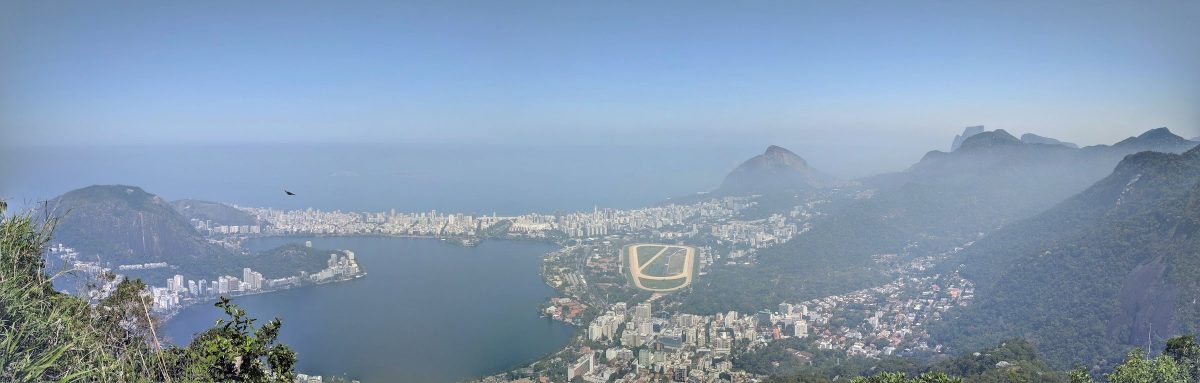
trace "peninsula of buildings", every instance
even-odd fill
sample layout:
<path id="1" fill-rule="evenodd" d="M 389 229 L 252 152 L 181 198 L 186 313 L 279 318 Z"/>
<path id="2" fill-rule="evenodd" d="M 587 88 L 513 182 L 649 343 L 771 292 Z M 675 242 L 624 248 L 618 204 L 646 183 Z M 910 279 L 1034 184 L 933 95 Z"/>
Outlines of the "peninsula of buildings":
<path id="1" fill-rule="evenodd" d="M 301 271 L 292 276 L 268 279 L 261 273 L 248 267 L 243 268 L 240 275 L 187 276 L 178 274 L 166 279 L 162 286 L 146 280 L 148 292 L 153 302 L 152 311 L 159 316 L 169 318 L 188 305 L 213 300 L 221 296 L 237 296 L 262 293 L 293 288 L 309 284 L 319 284 L 351 280 L 365 275 L 365 271 L 360 267 L 352 250 L 331 251 L 325 268 L 313 273 Z M 165 262 L 134 264 L 122 264 L 115 267 L 105 267 L 94 261 L 82 261 L 75 250 L 62 244 L 57 244 L 49 249 L 51 255 L 76 270 L 91 276 L 110 274 L 115 278 L 104 280 L 89 292 L 91 298 L 99 299 L 114 291 L 117 284 L 125 278 L 123 272 L 152 269 L 167 269 L 172 266 Z M 306 247 L 311 247 L 311 243 L 306 243 Z"/>

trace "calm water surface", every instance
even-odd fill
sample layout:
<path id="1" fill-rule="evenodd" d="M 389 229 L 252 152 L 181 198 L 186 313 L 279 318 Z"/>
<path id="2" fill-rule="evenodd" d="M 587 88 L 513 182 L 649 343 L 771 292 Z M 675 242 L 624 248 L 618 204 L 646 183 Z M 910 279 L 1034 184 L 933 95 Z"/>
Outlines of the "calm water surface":
<path id="1" fill-rule="evenodd" d="M 448 382 L 494 373 L 538 358 L 567 344 L 575 328 L 537 316 L 537 306 L 555 293 L 538 276 L 541 255 L 554 249 L 553 245 L 510 241 L 485 241 L 479 247 L 467 248 L 431 239 L 389 238 L 292 237 L 259 239 L 247 245 L 254 250 L 311 239 L 314 247 L 353 250 L 368 275 L 357 280 L 235 298 L 235 302 L 262 321 L 277 315 L 283 322 L 281 339 L 299 353 L 297 372 L 345 376 L 366 381 Z M 222 314 L 209 303 L 188 307 L 166 324 L 165 333 L 180 343 L 188 341 L 195 333 L 211 326 Z"/>

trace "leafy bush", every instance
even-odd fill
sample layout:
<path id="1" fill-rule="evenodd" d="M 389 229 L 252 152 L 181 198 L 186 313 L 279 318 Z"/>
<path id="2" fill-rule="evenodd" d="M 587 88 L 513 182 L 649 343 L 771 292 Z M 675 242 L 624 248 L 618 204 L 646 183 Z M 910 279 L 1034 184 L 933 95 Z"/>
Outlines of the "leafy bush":
<path id="1" fill-rule="evenodd" d="M 276 342 L 281 322 L 277 318 L 256 330 L 244 311 L 224 298 L 217 303 L 231 318 L 204 333 L 185 348 L 161 347 L 155 332 L 157 323 L 149 313 L 149 297 L 141 280 L 123 280 L 111 294 L 93 305 L 83 299 L 54 291 L 43 258 L 45 244 L 50 240 L 56 221 L 53 217 L 37 219 L 30 213 L 9 216 L 0 201 L 0 354 L 0 382 L 145 382 L 200 381 L 291 382 L 296 356 L 290 348 Z"/>

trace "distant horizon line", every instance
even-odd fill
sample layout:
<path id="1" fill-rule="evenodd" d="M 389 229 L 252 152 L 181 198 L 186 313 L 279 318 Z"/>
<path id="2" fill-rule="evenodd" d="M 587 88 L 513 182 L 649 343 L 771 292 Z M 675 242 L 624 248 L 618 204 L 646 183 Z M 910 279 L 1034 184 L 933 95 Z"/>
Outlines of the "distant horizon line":
<path id="1" fill-rule="evenodd" d="M 176 147 L 223 147 L 334 146 L 385 147 L 426 145 L 464 145 L 502 147 L 650 147 L 688 145 L 716 147 L 739 147 L 755 145 L 753 139 L 734 142 L 706 137 L 691 139 L 685 136 L 672 139 L 659 138 L 642 140 L 632 139 L 622 140 L 618 143 L 606 141 L 601 142 L 591 139 L 535 142 L 526 140 L 498 140 L 494 137 L 478 136 L 480 137 L 426 138 L 411 140 L 311 140 L 305 139 L 272 141 L 258 140 L 225 141 L 213 140 L 178 141 L 170 142 L 89 142 L 72 141 L 56 142 L 0 142 L 0 148 L 123 148 Z M 1027 133 L 1077 144 L 1081 147 L 1114 144 L 1124 138 L 1111 142 L 1087 143 L 1062 136 L 1055 136 L 1033 131 L 1018 132 L 1010 128 L 1002 127 L 988 129 L 986 124 L 974 124 L 949 130 L 946 136 L 948 140 L 961 133 L 964 128 L 983 126 L 987 131 L 1004 130 L 1017 137 Z M 1184 133 L 1166 126 L 1156 126 L 1133 131 L 1125 138 L 1134 137 L 1153 129 L 1166 128 L 1172 133 L 1188 140 L 1200 139 L 1200 132 Z M 798 140 L 779 137 L 759 140 L 762 147 L 777 146 L 786 147 L 791 146 L 780 142 Z M 941 150 L 940 146 L 931 150 Z"/>

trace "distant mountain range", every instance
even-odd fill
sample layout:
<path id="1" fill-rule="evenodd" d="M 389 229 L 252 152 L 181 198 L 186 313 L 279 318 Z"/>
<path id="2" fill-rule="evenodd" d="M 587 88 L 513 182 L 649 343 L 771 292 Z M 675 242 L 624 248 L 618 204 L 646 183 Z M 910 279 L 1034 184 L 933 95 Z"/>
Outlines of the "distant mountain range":
<path id="1" fill-rule="evenodd" d="M 1174 334 L 1200 331 L 1200 221 L 1200 147 L 1181 154 L 1142 152 L 1126 157 L 1109 176 L 1041 214 L 1012 224 L 985 237 L 959 256 L 965 276 L 977 281 L 979 301 L 959 317 L 942 324 L 939 335 L 964 347 L 980 346 L 1007 336 L 1021 336 L 1038 343 L 1045 356 L 1059 368 L 1111 364 L 1123 356 L 1123 349 L 1160 341 Z M 1176 141 L 1158 132 L 1149 136 L 1157 142 L 1170 144 Z"/>
<path id="2" fill-rule="evenodd" d="M 1045 168 L 1039 172 L 1056 179 L 1046 179 L 1051 184 L 1068 183 L 1068 191 L 1053 194 L 1051 203 L 1056 202 L 1083 188 L 1107 174 L 1117 162 L 1126 155 L 1145 150 L 1177 153 L 1190 149 L 1198 143 L 1173 134 L 1166 128 L 1152 129 L 1138 136 L 1125 139 L 1113 145 L 1098 145 L 1081 148 L 1074 144 L 1030 133 L 1018 138 L 1002 129 L 986 131 L 983 126 L 967 127 L 962 134 L 956 135 L 951 152 L 931 151 L 905 172 L 886 174 L 864 178 L 860 181 L 870 186 L 886 188 L 903 182 L 946 180 L 958 177 L 994 177 L 991 172 L 1017 167 Z M 748 159 L 728 174 L 714 194 L 721 195 L 741 195 L 807 191 L 838 184 L 836 178 L 813 167 L 802 157 L 780 146 L 770 145 L 764 153 Z M 1025 176 L 1019 171 L 1005 171 L 1008 175 Z"/>
<path id="3" fill-rule="evenodd" d="M 1052 138 L 1045 137 L 1031 133 L 1025 133 L 1020 137 L 1019 142 L 1031 144 L 1060 145 L 1072 148 L 1079 148 L 1076 144 L 1062 141 Z M 965 128 L 962 134 L 956 135 L 950 149 L 951 152 L 958 150 L 964 141 L 972 136 L 985 132 L 985 127 L 982 125 Z"/>
<path id="4" fill-rule="evenodd" d="M 864 184 L 879 190 L 878 195 L 884 199 L 893 198 L 912 202 L 916 199 L 927 199 L 917 204 L 928 207 L 908 206 L 902 216 L 911 214 L 910 222 L 914 227 L 948 225 L 972 231 L 985 231 L 1016 219 L 1032 216 L 1081 191 L 1109 174 L 1125 156 L 1144 150 L 1177 153 L 1190 149 L 1197 144 L 1183 139 L 1160 127 L 1111 146 L 1101 145 L 1077 148 L 1064 145 L 1025 142 L 1000 129 L 970 136 L 953 152 L 932 151 L 904 172 L 872 177 L 863 180 Z"/>
<path id="5" fill-rule="evenodd" d="M 782 147 L 770 145 L 764 153 L 746 160 L 725 177 L 721 185 L 715 193 L 721 195 L 750 194 L 767 194 L 808 190 L 829 185 L 835 182 L 834 178 L 812 167 L 801 157 Z"/>
<path id="6" fill-rule="evenodd" d="M 1193 148 L 1197 143 L 1184 140 L 1164 129 L 1155 129 L 1111 146 L 1101 145 L 1073 149 L 1065 145 L 1024 142 L 1001 129 L 969 135 L 954 152 L 931 151 L 905 171 L 857 179 L 859 186 L 871 192 L 872 198 L 852 202 L 842 207 L 844 213 L 831 215 L 828 219 L 860 221 L 863 230 L 897 230 L 907 236 L 935 236 L 945 238 L 988 231 L 1012 221 L 1032 216 L 1081 191 L 1108 175 L 1125 156 L 1144 150 L 1177 153 Z M 864 223 L 860 217 L 887 217 L 886 222 Z M 838 224 L 848 230 L 855 225 L 846 222 Z"/>
<path id="7" fill-rule="evenodd" d="M 884 270 L 875 268 L 872 255 L 907 252 L 913 249 L 947 249 L 978 239 L 980 235 L 1036 215 L 1109 176 L 1124 157 L 1148 149 L 1166 153 L 1179 153 L 1194 147 L 1197 143 L 1179 139 L 1168 131 L 1156 129 L 1117 144 L 1075 148 L 1064 145 L 1024 142 L 1001 129 L 968 135 L 954 152 L 933 151 L 905 171 L 864 178 L 842 186 L 838 192 L 818 188 L 805 194 L 832 201 L 822 207 L 822 214 L 813 221 L 811 230 L 786 243 L 758 251 L 755 265 L 736 268 L 716 268 L 707 282 L 694 285 L 695 294 L 684 302 L 698 312 L 714 311 L 729 307 L 754 310 L 782 301 L 798 301 L 870 287 L 884 280 Z M 776 203 L 782 207 L 804 202 L 805 196 Z M 857 198 L 845 198 L 851 192 L 861 195 Z"/>

